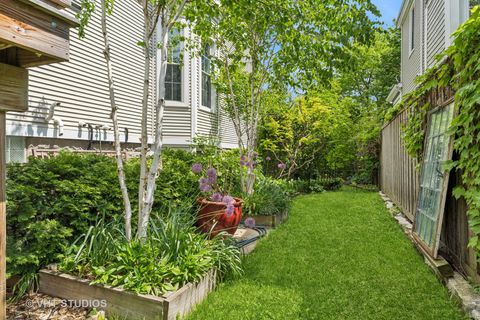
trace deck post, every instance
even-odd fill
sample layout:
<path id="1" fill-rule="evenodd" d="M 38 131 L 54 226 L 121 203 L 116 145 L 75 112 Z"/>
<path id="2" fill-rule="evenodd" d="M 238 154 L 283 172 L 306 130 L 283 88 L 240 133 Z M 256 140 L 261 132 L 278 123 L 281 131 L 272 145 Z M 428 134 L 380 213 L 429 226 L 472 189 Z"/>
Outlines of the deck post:
<path id="1" fill-rule="evenodd" d="M 6 319 L 6 156 L 6 112 L 0 110 L 0 319 Z"/>

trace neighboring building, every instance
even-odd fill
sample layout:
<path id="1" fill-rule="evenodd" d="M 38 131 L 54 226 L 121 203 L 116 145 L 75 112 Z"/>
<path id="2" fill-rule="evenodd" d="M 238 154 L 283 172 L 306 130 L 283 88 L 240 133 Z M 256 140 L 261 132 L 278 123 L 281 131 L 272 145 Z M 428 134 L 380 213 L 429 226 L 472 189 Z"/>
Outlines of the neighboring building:
<path id="1" fill-rule="evenodd" d="M 85 149 L 111 149 L 113 139 L 105 62 L 103 56 L 103 40 L 100 28 L 100 12 L 96 12 L 91 20 L 84 39 L 79 39 L 77 30 L 71 30 L 71 42 L 70 61 L 58 64 L 30 69 L 29 88 L 29 111 L 25 113 L 7 113 L 7 129 L 8 161 L 24 161 L 34 148 L 71 147 Z M 192 56 L 187 53 L 180 55 L 179 47 L 173 53 L 167 76 L 167 98 L 163 128 L 164 145 L 173 147 L 188 148 L 195 136 L 214 136 L 222 148 L 237 148 L 237 139 L 231 121 L 221 109 L 211 81 L 208 55 Z M 144 65 L 142 48 L 136 44 L 143 38 L 142 9 L 133 1 L 119 0 L 115 2 L 116 9 L 109 22 L 113 65 L 122 141 L 125 147 L 133 148 L 139 145 Z M 155 96 L 157 89 L 155 53 L 152 65 L 151 91 L 149 127 L 149 140 L 153 141 L 152 133 Z M 189 30 L 183 30 L 184 36 L 189 37 Z M 74 6 L 79 10 L 78 0 L 74 0 Z"/>
<path id="2" fill-rule="evenodd" d="M 468 19 L 470 3 L 468 0 L 404 0 L 397 21 L 397 26 L 401 31 L 401 82 L 393 87 L 388 100 L 394 104 L 400 101 L 402 95 L 409 93 L 416 87 L 415 78 L 424 73 L 430 67 L 436 63 L 436 56 L 449 47 L 452 42 L 452 34 L 457 30 L 460 25 Z"/>

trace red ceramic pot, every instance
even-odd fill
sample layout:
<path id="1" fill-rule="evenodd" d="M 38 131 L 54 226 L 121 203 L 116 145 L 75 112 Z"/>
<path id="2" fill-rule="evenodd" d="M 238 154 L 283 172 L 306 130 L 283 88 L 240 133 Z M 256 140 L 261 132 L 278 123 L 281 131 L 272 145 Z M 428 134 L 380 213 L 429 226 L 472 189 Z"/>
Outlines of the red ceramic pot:
<path id="1" fill-rule="evenodd" d="M 204 198 L 199 198 L 197 202 L 199 209 L 197 217 L 197 226 L 200 231 L 214 237 L 224 231 L 234 236 L 242 217 L 242 207 L 243 201 L 239 198 L 235 198 L 234 211 L 230 216 L 226 211 L 226 204 L 221 202 L 216 202 L 210 201 Z"/>

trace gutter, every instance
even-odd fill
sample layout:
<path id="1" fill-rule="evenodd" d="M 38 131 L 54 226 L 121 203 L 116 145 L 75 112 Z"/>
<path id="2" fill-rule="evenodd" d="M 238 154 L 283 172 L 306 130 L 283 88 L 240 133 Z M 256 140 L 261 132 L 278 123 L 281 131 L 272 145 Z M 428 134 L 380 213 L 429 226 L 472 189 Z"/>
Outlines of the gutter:
<path id="1" fill-rule="evenodd" d="M 393 103 L 398 95 L 401 95 L 402 93 L 403 84 L 401 83 L 397 83 L 399 84 L 394 85 L 391 90 L 389 94 L 386 99 L 387 101 L 388 102 L 393 104 Z"/>
<path id="2" fill-rule="evenodd" d="M 398 16 L 396 22 L 396 27 L 399 28 L 400 28 L 403 23 L 403 22 L 407 9 L 410 8 L 414 1 L 415 0 L 403 0 L 401 8 Z"/>

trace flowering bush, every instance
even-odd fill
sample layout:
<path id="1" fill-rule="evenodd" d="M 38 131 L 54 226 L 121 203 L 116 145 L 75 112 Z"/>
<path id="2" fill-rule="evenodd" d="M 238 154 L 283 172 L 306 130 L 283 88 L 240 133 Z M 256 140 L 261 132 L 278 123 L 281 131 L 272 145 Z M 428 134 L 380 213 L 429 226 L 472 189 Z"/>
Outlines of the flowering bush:
<path id="1" fill-rule="evenodd" d="M 228 195 L 226 191 L 222 189 L 218 181 L 217 171 L 214 167 L 210 167 L 205 171 L 205 175 L 199 179 L 199 188 L 202 193 L 210 200 L 214 202 L 223 202 L 226 206 L 226 211 L 228 215 L 232 215 L 234 212 L 234 208 L 235 200 L 232 196 Z M 194 163 L 192 166 L 192 172 L 199 174 L 203 174 L 203 168 L 202 164 L 198 163 Z"/>

